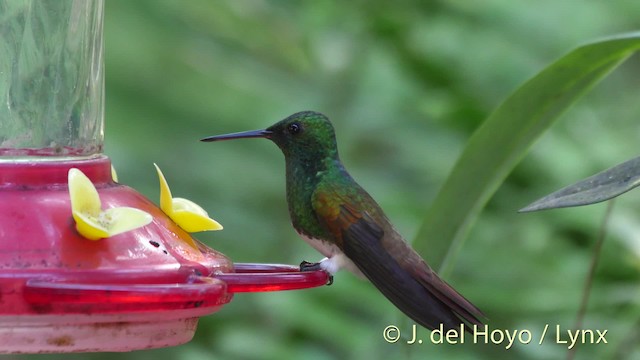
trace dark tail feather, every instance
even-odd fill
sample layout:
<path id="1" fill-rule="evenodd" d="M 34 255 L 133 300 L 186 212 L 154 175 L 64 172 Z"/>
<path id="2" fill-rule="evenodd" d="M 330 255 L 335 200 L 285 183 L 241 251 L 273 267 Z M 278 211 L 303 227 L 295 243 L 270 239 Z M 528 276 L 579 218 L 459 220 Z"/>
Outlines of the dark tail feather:
<path id="1" fill-rule="evenodd" d="M 471 331 L 470 325 L 483 325 L 480 319 L 485 316 L 481 311 L 432 272 L 433 281 L 426 283 L 416 280 L 413 275 L 401 268 L 395 261 L 391 260 L 396 265 L 389 269 L 386 265 L 383 272 L 367 273 L 366 269 L 360 268 L 363 272 L 378 289 L 399 309 L 419 324 L 429 329 L 437 328 L 442 324 L 444 329 L 459 329 L 463 323 L 466 330 Z"/>
<path id="2" fill-rule="evenodd" d="M 472 325 L 482 325 L 481 318 L 486 318 L 482 311 L 465 298 L 439 277 L 436 273 L 429 269 L 431 273 L 421 277 L 419 281 L 424 287 L 426 291 L 436 297 L 443 305 L 456 314 L 457 317 Z M 470 331 L 468 324 L 465 328 Z"/>
<path id="3" fill-rule="evenodd" d="M 421 263 L 419 274 L 412 273 L 399 264 L 380 243 L 380 234 L 366 222 L 360 221 L 350 226 L 347 232 L 343 233 L 345 237 L 343 246 L 343 250 L 346 256 L 351 259 L 362 272 L 395 306 L 419 324 L 429 329 L 438 328 L 442 323 L 444 329 L 457 329 L 461 324 L 465 324 L 465 330 L 470 331 L 470 325 L 482 325 L 481 318 L 485 317 L 481 311 L 437 276 L 425 263 Z"/>

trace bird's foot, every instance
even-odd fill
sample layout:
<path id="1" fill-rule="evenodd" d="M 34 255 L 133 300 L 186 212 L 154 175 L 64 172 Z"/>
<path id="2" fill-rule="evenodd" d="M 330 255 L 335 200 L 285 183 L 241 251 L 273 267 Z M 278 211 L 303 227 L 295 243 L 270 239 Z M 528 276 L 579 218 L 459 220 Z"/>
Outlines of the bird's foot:
<path id="1" fill-rule="evenodd" d="M 300 271 L 303 272 L 312 271 L 316 271 L 320 270 L 324 271 L 320 265 L 320 262 L 313 263 L 305 261 L 300 262 Z M 333 275 L 327 272 L 328 276 L 329 274 L 328 280 L 326 285 L 329 286 L 333 284 Z"/>
<path id="2" fill-rule="evenodd" d="M 306 261 L 302 261 L 300 264 L 300 271 L 303 272 L 310 271 L 314 271 L 323 270 L 320 266 L 320 262 L 313 263 Z"/>

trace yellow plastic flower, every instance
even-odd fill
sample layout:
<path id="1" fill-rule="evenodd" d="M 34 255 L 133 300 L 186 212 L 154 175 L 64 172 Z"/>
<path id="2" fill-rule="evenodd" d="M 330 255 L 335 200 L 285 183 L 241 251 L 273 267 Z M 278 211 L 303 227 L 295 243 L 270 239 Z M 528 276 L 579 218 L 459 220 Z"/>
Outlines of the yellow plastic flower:
<path id="1" fill-rule="evenodd" d="M 109 237 L 147 225 L 152 221 L 152 216 L 146 212 L 141 210 L 129 207 L 124 207 L 112 208 L 104 210 L 101 207 L 101 203 L 98 192 L 93 184 L 86 175 L 76 168 L 71 168 L 68 174 L 68 183 L 73 217 L 76 223 L 76 229 L 82 236 L 90 240 L 96 240 Z"/>
<path id="2" fill-rule="evenodd" d="M 112 164 L 111 166 L 111 170 L 112 180 L 117 183 L 118 182 L 118 178 L 117 173 L 114 166 Z"/>
<path id="3" fill-rule="evenodd" d="M 173 198 L 165 178 L 158 166 L 154 163 L 159 177 L 160 185 L 160 207 L 175 223 L 187 232 L 195 232 L 217 230 L 224 228 L 216 221 L 210 218 L 207 212 L 201 207 L 195 203 L 187 199 L 181 198 Z"/>

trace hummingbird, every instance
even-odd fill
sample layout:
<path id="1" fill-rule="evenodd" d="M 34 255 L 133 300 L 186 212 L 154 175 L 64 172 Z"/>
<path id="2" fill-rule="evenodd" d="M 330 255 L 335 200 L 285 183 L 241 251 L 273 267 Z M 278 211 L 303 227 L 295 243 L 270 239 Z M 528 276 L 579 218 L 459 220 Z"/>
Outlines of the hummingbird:
<path id="1" fill-rule="evenodd" d="M 329 284 L 338 270 L 345 268 L 360 277 L 366 278 L 403 313 L 425 328 L 460 329 L 462 325 L 468 332 L 470 324 L 481 325 L 484 314 L 437 275 L 421 257 L 404 239 L 395 228 L 376 201 L 351 177 L 340 160 L 333 125 L 325 115 L 311 111 L 302 111 L 294 114 L 265 129 L 207 137 L 200 140 L 206 142 L 245 138 L 266 138 L 275 143 L 284 154 L 286 166 L 286 196 L 292 225 L 301 238 L 326 257 L 317 263 L 301 262 L 300 271 L 325 270 L 330 276 Z"/>

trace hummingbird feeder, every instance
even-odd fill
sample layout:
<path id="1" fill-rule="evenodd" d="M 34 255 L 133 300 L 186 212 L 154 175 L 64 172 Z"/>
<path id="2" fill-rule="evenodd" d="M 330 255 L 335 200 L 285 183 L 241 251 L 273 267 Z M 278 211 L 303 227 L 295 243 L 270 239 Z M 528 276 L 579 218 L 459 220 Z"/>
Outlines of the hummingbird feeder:
<path id="1" fill-rule="evenodd" d="M 323 286 L 329 278 L 323 271 L 301 272 L 295 266 L 260 264 L 235 264 L 223 254 L 195 240 L 152 202 L 131 188 L 113 181 L 110 159 L 102 154 L 104 90 L 102 25 L 103 0 L 17 1 L 0 0 L 1 47 L 5 49 L 0 59 L 0 194 L 0 353 L 22 353 L 124 351 L 179 345 L 193 338 L 199 317 L 216 312 L 239 292 L 275 291 Z M 95 186 L 104 208 L 130 207 L 144 211 L 152 217 L 148 225 L 97 241 L 86 240 L 77 230 L 72 216 L 67 173 L 73 168 L 81 170 Z"/>

